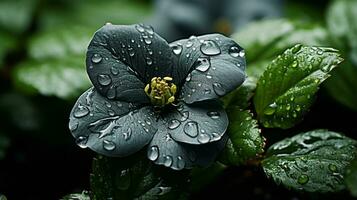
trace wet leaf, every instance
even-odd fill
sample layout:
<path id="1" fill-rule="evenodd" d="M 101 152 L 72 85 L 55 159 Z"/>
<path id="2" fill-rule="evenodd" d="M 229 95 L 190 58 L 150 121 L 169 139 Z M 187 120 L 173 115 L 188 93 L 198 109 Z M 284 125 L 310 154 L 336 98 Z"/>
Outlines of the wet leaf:
<path id="1" fill-rule="evenodd" d="M 237 33 L 232 36 L 234 40 L 242 45 L 246 49 L 247 55 L 247 61 L 249 64 L 247 68 L 247 75 L 252 76 L 259 77 L 264 71 L 272 59 L 284 52 L 284 50 L 298 43 L 306 45 L 312 45 L 319 46 L 326 45 L 327 41 L 327 34 L 325 29 L 319 26 L 313 25 L 306 23 L 300 23 L 284 19 L 277 19 L 275 20 L 266 20 L 259 22 L 252 23 Z"/>
<path id="2" fill-rule="evenodd" d="M 83 60 L 79 58 L 74 58 L 67 60 L 46 60 L 46 62 L 36 61 L 33 60 L 22 63 L 17 67 L 13 74 L 14 77 L 13 80 L 18 88 L 34 92 L 35 91 L 43 95 L 50 96 L 55 96 L 66 99 L 77 96 L 81 92 L 89 87 L 90 83 L 88 77 L 86 76 L 85 69 L 83 65 Z"/>
<path id="3" fill-rule="evenodd" d="M 352 161 L 346 172 L 345 178 L 345 182 L 347 186 L 348 190 L 349 189 L 352 196 L 357 197 L 357 159 L 353 160 L 355 161 Z"/>
<path id="4" fill-rule="evenodd" d="M 258 128 L 256 120 L 252 118 L 252 114 L 248 111 L 242 110 L 238 107 L 234 107 L 229 109 L 228 114 L 230 123 L 228 129 L 229 139 L 223 151 L 219 160 L 221 162 L 228 165 L 239 165 L 244 163 L 251 159 L 255 158 L 264 152 L 265 140 L 261 134 L 261 130 Z"/>
<path id="5" fill-rule="evenodd" d="M 301 45 L 297 45 L 287 50 L 270 63 L 267 69 L 260 78 L 257 85 L 256 94 L 254 97 L 254 104 L 259 120 L 265 127 L 270 128 L 276 127 L 286 129 L 291 127 L 298 123 L 309 109 L 312 104 L 320 84 L 329 77 L 330 71 L 338 65 L 342 60 L 336 50 L 331 48 L 305 47 Z"/>
<path id="6" fill-rule="evenodd" d="M 222 99 L 224 103 L 224 107 L 235 106 L 240 107 L 238 108 L 244 109 L 250 106 L 250 101 L 254 94 L 255 89 L 256 87 L 257 79 L 254 77 L 247 77 L 246 79 L 241 86 L 234 90 L 230 93 L 222 98 Z"/>
<path id="7" fill-rule="evenodd" d="M 299 134 L 291 138 L 287 138 L 274 144 L 268 149 L 267 156 L 261 163 L 267 176 L 272 178 L 278 184 L 282 184 L 286 187 L 301 191 L 314 192 L 334 192 L 339 191 L 345 188 L 344 181 L 344 176 L 346 168 L 356 155 L 356 149 L 357 142 L 354 140 L 335 132 L 324 130 L 317 130 Z"/>
<path id="8" fill-rule="evenodd" d="M 91 189 L 93 193 L 94 199 L 108 199 L 110 198 L 114 200 L 121 199 L 119 200 L 134 199 L 145 199 L 149 200 L 154 199 L 175 199 L 179 196 L 176 189 L 167 185 L 163 179 L 155 174 L 150 161 L 137 155 L 132 157 L 120 158 L 111 158 L 100 156 L 98 156 L 93 160 L 92 171 L 90 178 Z"/>
<path id="9" fill-rule="evenodd" d="M 60 199 L 63 200 L 90 200 L 89 192 L 88 191 L 84 191 L 81 193 L 75 193 L 67 195 Z"/>

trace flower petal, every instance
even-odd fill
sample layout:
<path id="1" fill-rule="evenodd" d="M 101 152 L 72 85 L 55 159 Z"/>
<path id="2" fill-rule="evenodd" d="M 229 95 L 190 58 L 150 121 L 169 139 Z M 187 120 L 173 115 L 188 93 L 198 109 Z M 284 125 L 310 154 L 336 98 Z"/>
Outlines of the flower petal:
<path id="1" fill-rule="evenodd" d="M 224 134 L 227 128 L 228 124 L 228 119 L 227 115 L 225 111 L 218 101 L 205 101 L 198 104 L 189 104 L 181 103 L 172 111 L 168 113 L 164 117 L 167 122 L 165 125 L 167 128 L 169 133 L 174 140 L 185 143 L 192 144 L 203 144 L 216 141 L 220 139 Z"/>
<path id="2" fill-rule="evenodd" d="M 228 138 L 228 135 L 223 136 L 221 140 L 219 141 L 203 145 L 192 145 L 178 142 L 171 138 L 169 132 L 170 130 L 164 126 L 159 126 L 159 130 L 155 135 L 148 147 L 147 155 L 149 159 L 153 161 L 157 164 L 166 166 L 171 168 L 175 170 L 188 169 L 193 167 L 197 165 L 200 166 L 207 166 L 211 164 L 219 153 L 223 148 Z"/>
<path id="3" fill-rule="evenodd" d="M 111 99 L 116 99 L 133 102 L 149 102 L 144 92 L 144 87 L 150 81 L 152 77 L 158 76 L 162 77 L 167 76 L 171 76 L 172 66 L 172 52 L 166 41 L 156 34 L 151 27 L 143 25 L 113 25 L 109 24 L 104 26 L 96 32 L 88 47 L 86 62 L 88 74 L 95 88 L 103 95 Z"/>
<path id="4" fill-rule="evenodd" d="M 245 70 L 246 63 L 244 49 L 231 39 L 219 34 L 211 34 L 198 37 L 193 36 L 185 40 L 180 40 L 169 44 L 177 56 L 175 60 L 176 66 L 174 69 L 173 76 L 183 84 L 180 95 L 186 103 L 191 103 L 204 100 L 217 98 L 228 93 L 243 83 L 246 77 Z"/>
<path id="5" fill-rule="evenodd" d="M 71 112 L 69 126 L 73 136 L 76 138 L 76 142 L 80 147 L 84 148 L 88 147 L 93 150 L 101 154 L 109 156 L 125 156 L 134 153 L 150 142 L 156 130 L 156 119 L 150 107 L 140 107 L 131 103 L 110 100 L 102 96 L 101 96 L 93 87 L 80 96 Z"/>

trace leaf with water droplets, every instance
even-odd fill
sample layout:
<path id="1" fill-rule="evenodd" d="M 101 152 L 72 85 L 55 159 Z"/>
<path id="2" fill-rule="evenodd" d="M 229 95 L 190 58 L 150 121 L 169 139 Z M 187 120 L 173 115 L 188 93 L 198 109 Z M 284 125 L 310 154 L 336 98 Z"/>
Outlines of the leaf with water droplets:
<path id="1" fill-rule="evenodd" d="M 86 63 L 87 67 L 87 71 L 91 81 L 98 92 L 105 96 L 109 95 L 116 99 L 133 102 L 147 103 L 149 100 L 146 95 L 143 88 L 154 77 L 160 77 L 171 76 L 172 65 L 171 62 L 172 52 L 167 42 L 153 31 L 152 27 L 141 24 L 131 25 L 114 25 L 108 24 L 99 29 L 95 34 L 88 47 Z"/>
<path id="2" fill-rule="evenodd" d="M 357 141 L 354 140 L 335 132 L 324 130 L 317 130 L 299 134 L 291 138 L 287 138 L 274 144 L 268 149 L 267 156 L 261 163 L 267 176 L 272 178 L 277 184 L 281 184 L 286 187 L 301 191 L 314 192 L 335 192 L 345 189 L 344 178 L 347 167 L 350 163 L 357 155 Z"/>
<path id="3" fill-rule="evenodd" d="M 170 44 L 173 49 L 173 53 L 177 56 L 173 57 L 174 61 L 173 76 L 177 84 L 183 84 L 180 95 L 186 103 L 191 103 L 204 100 L 215 99 L 225 95 L 242 84 L 245 79 L 245 54 L 243 48 L 241 47 L 231 39 L 219 34 L 210 34 L 177 41 Z"/>
<path id="4" fill-rule="evenodd" d="M 228 113 L 230 124 L 229 124 L 227 132 L 229 136 L 229 139 L 220 157 L 219 161 L 227 165 L 238 165 L 243 164 L 249 160 L 259 157 L 264 151 L 265 141 L 264 137 L 261 135 L 261 131 L 257 125 L 257 120 L 252 118 L 252 114 L 248 111 L 242 110 L 238 107 L 230 107 Z"/>
<path id="5" fill-rule="evenodd" d="M 91 88 L 80 97 L 74 106 L 70 115 L 69 127 L 73 135 L 76 139 L 76 143 L 82 148 L 88 147 L 93 150 L 101 154 L 109 156 L 125 156 L 134 153 L 150 142 L 151 139 L 156 131 L 156 119 L 150 107 L 145 107 L 137 108 L 137 105 L 130 103 L 110 100 L 102 96 L 93 88 Z"/>
<path id="6" fill-rule="evenodd" d="M 174 140 L 185 143 L 194 144 L 203 144 L 220 140 L 220 139 L 225 132 L 228 125 L 228 121 L 226 113 L 222 107 L 219 102 L 213 101 L 206 101 L 199 104 L 189 105 L 191 104 L 179 103 L 178 108 L 167 114 L 163 117 L 168 121 L 166 126 L 169 130 L 170 135 Z"/>
<path id="7" fill-rule="evenodd" d="M 277 127 L 286 129 L 292 127 L 301 120 L 312 104 L 320 84 L 329 77 L 330 71 L 343 61 L 335 49 L 330 48 L 304 47 L 301 45 L 297 45 L 292 48 L 286 50 L 284 53 L 273 60 L 259 80 L 257 85 L 256 94 L 254 97 L 254 104 L 260 123 L 269 128 Z"/>

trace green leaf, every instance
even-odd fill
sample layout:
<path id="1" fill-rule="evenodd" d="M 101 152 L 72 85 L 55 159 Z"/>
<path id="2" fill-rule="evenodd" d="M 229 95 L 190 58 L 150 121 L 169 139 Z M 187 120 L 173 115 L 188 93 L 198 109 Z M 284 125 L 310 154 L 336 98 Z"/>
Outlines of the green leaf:
<path id="1" fill-rule="evenodd" d="M 134 156 L 124 158 L 113 158 L 98 156 L 93 159 L 92 172 L 90 178 L 90 183 L 94 198 L 99 200 L 112 198 L 113 200 L 138 199 L 152 200 L 153 199 L 177 199 L 180 193 L 176 188 L 168 185 L 166 181 L 155 173 L 152 164 L 147 159 L 140 156 Z M 164 170 L 161 169 L 161 175 Z"/>
<path id="2" fill-rule="evenodd" d="M 282 184 L 286 187 L 301 191 L 314 192 L 334 192 L 339 191 L 345 188 L 343 179 L 346 168 L 356 155 L 356 149 L 357 142 L 354 140 L 335 132 L 324 130 L 317 130 L 299 134 L 291 138 L 287 138 L 274 144 L 268 149 L 267 156 L 262 162 L 263 169 L 267 176 L 272 178 L 278 184 Z"/>
<path id="3" fill-rule="evenodd" d="M 256 94 L 254 97 L 254 104 L 259 120 L 265 127 L 270 128 L 276 127 L 286 129 L 291 127 L 298 123 L 309 109 L 313 102 L 315 94 L 318 91 L 320 83 L 329 77 L 329 72 L 339 64 L 342 60 L 336 50 L 331 48 L 305 47 L 301 45 L 297 45 L 287 50 L 281 55 L 271 62 L 267 69 L 260 78 L 257 85 Z"/>
<path id="4" fill-rule="evenodd" d="M 229 139 L 220 157 L 219 161 L 227 165 L 238 165 L 243 164 L 249 160 L 257 157 L 264 152 L 265 140 L 263 136 L 261 136 L 261 130 L 258 128 L 256 120 L 252 118 L 252 114 L 248 111 L 239 109 L 238 107 L 231 107 L 227 112 L 229 119 L 230 123 L 228 129 Z"/>
<path id="5" fill-rule="evenodd" d="M 257 80 L 255 77 L 247 77 L 241 86 L 222 98 L 224 105 L 226 108 L 230 106 L 237 106 L 242 109 L 243 109 L 247 108 L 250 104 L 250 99 L 253 97 L 256 86 Z"/>
<path id="6" fill-rule="evenodd" d="M 240 32 L 233 34 L 232 38 L 244 47 L 247 53 L 247 63 L 249 63 L 247 70 L 247 75 L 258 77 L 262 74 L 271 60 L 283 52 L 288 48 L 298 43 L 310 46 L 312 45 L 317 46 L 321 46 L 326 45 L 327 35 L 326 30 L 319 26 L 306 23 L 300 23 L 284 19 L 276 19 L 274 20 L 266 20 L 249 24 L 247 27 L 243 28 Z"/>
<path id="7" fill-rule="evenodd" d="M 15 84 L 19 88 L 23 90 L 30 90 L 38 92 L 43 95 L 50 96 L 55 96 L 66 99 L 69 98 L 74 97 L 90 86 L 89 80 L 86 74 L 82 58 L 74 58 L 63 60 L 46 60 L 46 62 L 34 61 L 27 61 L 19 65 L 14 72 L 14 78 Z"/>
<path id="8" fill-rule="evenodd" d="M 15 0 L 17 1 L 9 0 L 3 0 L 1 1 L 0 2 L 0 27 L 1 27 L 6 30 L 16 34 L 21 33 L 27 29 L 30 25 L 32 18 L 32 16 L 35 10 L 37 4 L 37 0 Z"/>
<path id="9" fill-rule="evenodd" d="M 88 191 L 84 191 L 81 193 L 75 193 L 67 195 L 60 199 L 63 200 L 90 200 L 89 192 Z"/>
<path id="10" fill-rule="evenodd" d="M 345 178 L 345 182 L 347 186 L 348 190 L 349 189 L 352 196 L 357 197 L 357 159 L 353 160 L 355 161 L 352 161 L 346 172 Z"/>

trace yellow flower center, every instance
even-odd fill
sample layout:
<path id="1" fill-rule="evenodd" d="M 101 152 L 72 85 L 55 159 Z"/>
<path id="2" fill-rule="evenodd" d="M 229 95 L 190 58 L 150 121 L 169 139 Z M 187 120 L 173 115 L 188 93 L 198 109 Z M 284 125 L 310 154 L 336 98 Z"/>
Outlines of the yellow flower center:
<path id="1" fill-rule="evenodd" d="M 175 96 L 174 96 L 177 90 L 177 88 L 175 84 L 171 83 L 173 79 L 170 77 L 165 77 L 163 78 L 159 77 L 155 77 L 151 79 L 151 83 L 147 84 L 144 90 L 147 95 L 150 99 L 152 104 L 159 107 L 164 107 L 165 105 L 173 103 L 175 100 Z"/>

